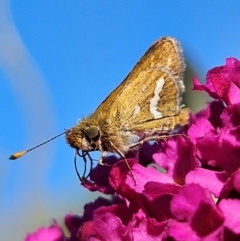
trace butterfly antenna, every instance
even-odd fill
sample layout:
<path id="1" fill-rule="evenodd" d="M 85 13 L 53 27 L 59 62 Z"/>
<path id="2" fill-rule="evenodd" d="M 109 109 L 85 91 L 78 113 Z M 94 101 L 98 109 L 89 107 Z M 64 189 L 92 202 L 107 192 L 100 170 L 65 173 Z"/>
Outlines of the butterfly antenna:
<path id="1" fill-rule="evenodd" d="M 54 137 L 34 147 L 27 150 L 22 151 L 15 153 L 9 157 L 10 160 L 14 160 L 19 158 L 26 154 L 27 153 L 43 145 L 44 145 L 49 142 L 53 140 L 66 133 L 66 131 L 62 133 L 57 135 L 57 136 Z"/>

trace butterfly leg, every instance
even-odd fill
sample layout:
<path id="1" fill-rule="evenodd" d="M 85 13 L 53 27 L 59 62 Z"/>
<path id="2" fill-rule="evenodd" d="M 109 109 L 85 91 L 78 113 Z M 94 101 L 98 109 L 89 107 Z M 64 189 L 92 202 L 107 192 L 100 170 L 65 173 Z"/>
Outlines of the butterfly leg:
<path id="1" fill-rule="evenodd" d="M 121 157 L 123 158 L 130 172 L 135 184 L 135 186 L 137 182 L 134 174 L 125 156 L 111 141 L 110 143 L 111 145 L 114 149 L 120 156 Z"/>

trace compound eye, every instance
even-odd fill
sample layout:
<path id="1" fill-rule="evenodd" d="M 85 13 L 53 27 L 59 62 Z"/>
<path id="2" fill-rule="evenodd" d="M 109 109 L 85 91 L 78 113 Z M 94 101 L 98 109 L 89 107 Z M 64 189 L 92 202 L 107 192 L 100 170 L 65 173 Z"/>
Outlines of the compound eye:
<path id="1" fill-rule="evenodd" d="M 97 127 L 89 127 L 88 129 L 84 130 L 85 136 L 86 134 L 86 138 L 89 142 L 93 141 L 94 142 L 98 141 L 100 137 L 100 133 Z"/>

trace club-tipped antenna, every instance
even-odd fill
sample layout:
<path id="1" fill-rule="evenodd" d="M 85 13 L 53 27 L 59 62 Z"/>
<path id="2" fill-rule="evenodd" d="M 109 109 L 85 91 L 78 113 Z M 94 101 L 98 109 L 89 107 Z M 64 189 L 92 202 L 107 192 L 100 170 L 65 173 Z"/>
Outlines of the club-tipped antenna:
<path id="1" fill-rule="evenodd" d="M 61 133 L 54 137 L 34 147 L 27 150 L 22 151 L 14 153 L 14 154 L 9 157 L 10 160 L 14 160 L 19 158 L 26 154 L 27 153 L 43 145 L 44 145 L 49 142 L 53 140 L 66 133 L 68 131 L 64 131 L 66 132 Z"/>

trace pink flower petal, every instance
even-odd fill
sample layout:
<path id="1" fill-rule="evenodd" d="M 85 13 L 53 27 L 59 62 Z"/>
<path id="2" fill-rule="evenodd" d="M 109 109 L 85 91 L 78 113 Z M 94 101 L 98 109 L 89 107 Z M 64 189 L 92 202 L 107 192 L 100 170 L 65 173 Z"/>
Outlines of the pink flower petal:
<path id="1" fill-rule="evenodd" d="M 236 198 L 240 199 L 240 168 L 238 168 L 235 172 L 231 174 L 231 175 L 227 180 L 224 185 L 221 191 L 220 198 L 220 199 L 227 198 Z"/>
<path id="2" fill-rule="evenodd" d="M 207 75 L 207 83 L 212 83 L 213 86 L 218 96 L 226 102 L 224 103 L 230 104 L 231 102 L 229 98 L 230 97 L 231 97 L 228 92 L 232 82 L 233 83 L 239 88 L 240 84 L 240 63 L 237 59 L 233 58 L 228 58 L 227 60 L 226 58 L 226 62 L 225 66 L 216 67 L 210 70 Z"/>
<path id="3" fill-rule="evenodd" d="M 170 203 L 175 193 L 177 193 L 181 187 L 181 186 L 174 184 L 165 184 L 154 182 L 149 182 L 145 185 L 145 189 L 143 192 L 144 198 L 142 199 L 143 201 L 144 207 L 148 217 L 154 218 L 157 222 L 162 222 L 170 218 L 173 218 L 173 216 L 170 209 Z"/>
<path id="4" fill-rule="evenodd" d="M 182 185 L 185 183 L 185 177 L 190 170 L 195 167 L 199 165 L 198 161 L 194 159 L 192 152 L 193 150 L 193 146 L 189 139 L 183 136 L 180 136 L 176 138 L 170 138 L 166 141 L 160 143 L 162 148 L 159 148 L 159 151 L 157 153 L 153 154 L 153 158 L 156 163 L 157 164 L 161 167 L 165 169 L 167 172 L 165 175 L 172 179 L 172 182 Z"/>
<path id="5" fill-rule="evenodd" d="M 229 89 L 230 83 L 230 79 L 223 75 L 222 70 L 225 68 L 222 66 L 220 67 L 216 67 L 207 72 L 207 82 L 212 83 L 214 89 L 219 97 L 220 98 L 224 100 L 227 104 L 229 102 L 227 96 L 228 96 L 227 94 Z"/>
<path id="6" fill-rule="evenodd" d="M 179 193 L 174 196 L 171 203 L 171 207 L 172 213 L 176 216 L 178 220 L 184 222 L 188 222 L 192 228 L 200 237 L 209 235 L 212 232 L 221 226 L 223 222 L 223 218 L 222 215 L 217 208 L 210 194 L 207 190 L 196 184 L 190 184 L 183 187 L 179 192 Z"/>
<path id="7" fill-rule="evenodd" d="M 200 238 L 196 233 L 191 227 L 188 223 L 184 222 L 179 222 L 175 220 L 169 220 L 168 225 L 168 230 L 167 230 L 169 237 L 174 239 L 175 240 L 188 241 L 186 240 L 196 241 L 200 241 Z"/>
<path id="8" fill-rule="evenodd" d="M 143 219 L 134 226 L 131 231 L 133 239 L 135 241 L 139 240 L 139 241 L 143 240 L 150 241 L 162 240 L 162 239 L 165 235 L 165 230 L 164 228 L 166 224 L 165 222 L 162 223 L 152 222 L 148 219 Z"/>
<path id="9" fill-rule="evenodd" d="M 213 98 L 217 99 L 218 97 L 217 93 L 216 93 L 211 81 L 207 81 L 207 84 L 205 85 L 201 84 L 197 78 L 198 77 L 194 77 L 193 79 L 193 83 L 194 85 L 193 90 L 205 91 L 206 92 Z"/>
<path id="10" fill-rule="evenodd" d="M 198 139 L 200 139 L 204 138 L 207 133 L 212 132 L 216 132 L 211 124 L 208 120 L 203 118 L 198 118 L 195 123 L 191 125 L 188 131 L 188 135 L 192 143 L 196 144 Z"/>
<path id="11" fill-rule="evenodd" d="M 128 207 L 124 204 L 116 204 L 114 205 L 113 205 L 105 207 L 100 207 L 96 210 L 95 210 L 93 218 L 95 220 L 99 218 L 106 213 L 111 213 L 120 218 L 123 224 L 126 225 L 130 222 L 132 217 L 133 217 L 133 211 L 135 210 L 131 210 L 131 207 Z"/>
<path id="12" fill-rule="evenodd" d="M 209 121 L 213 128 L 217 129 L 222 127 L 222 121 L 220 117 L 222 113 L 226 107 L 223 102 L 222 100 L 217 100 L 210 102 L 205 109 L 202 110 L 197 113 L 196 113 L 194 117 L 192 117 L 192 122 L 190 123 L 197 123 L 195 122 L 199 119 L 204 119 Z"/>
<path id="13" fill-rule="evenodd" d="M 34 233 L 28 234 L 27 235 L 25 239 L 25 241 L 64 241 L 66 240 L 63 234 L 62 230 L 58 225 L 56 222 L 51 226 L 49 227 L 42 227 L 40 228 L 36 231 Z"/>
<path id="14" fill-rule="evenodd" d="M 238 87 L 232 82 L 231 81 L 228 93 L 228 96 L 227 96 L 229 100 L 229 103 L 233 105 L 234 104 L 239 104 L 240 102 L 239 95 L 240 97 L 240 91 L 239 87 Z"/>
<path id="15" fill-rule="evenodd" d="M 198 184 L 207 189 L 212 193 L 213 193 L 215 197 L 219 197 L 224 184 L 226 181 L 228 177 L 228 174 L 225 172 L 221 172 L 210 170 L 209 170 L 202 168 L 196 168 L 188 173 L 186 179 L 186 184 L 188 184 L 193 183 Z"/>
<path id="16" fill-rule="evenodd" d="M 239 87 L 240 85 L 240 61 L 233 57 L 231 57 L 226 59 L 226 63 L 224 67 L 223 65 L 223 73 L 225 76 L 225 78 L 228 78 L 233 82 Z"/>
<path id="17" fill-rule="evenodd" d="M 208 165 L 213 167 L 219 170 L 224 170 L 231 173 L 235 171 L 240 165 L 240 148 L 239 129 L 231 129 L 224 127 L 218 131 L 218 134 L 211 132 L 207 133 L 204 138 L 198 141 L 196 145 L 198 152 L 198 156 L 202 161 L 203 163 L 207 163 Z"/>
<path id="18" fill-rule="evenodd" d="M 224 199 L 220 201 L 219 205 L 218 205 L 224 216 L 225 217 L 224 226 L 231 230 L 233 232 L 237 234 L 240 234 L 240 216 L 238 210 L 240 210 L 240 200 L 232 199 Z"/>
<path id="19" fill-rule="evenodd" d="M 86 222 L 81 227 L 79 231 L 79 234 L 80 240 L 92 240 L 91 238 L 95 238 L 93 240 L 106 241 L 120 241 L 125 240 L 127 236 L 126 229 L 126 228 L 122 223 L 121 219 L 113 214 L 108 212 L 107 212 L 96 218 L 92 221 Z"/>
<path id="20" fill-rule="evenodd" d="M 240 104 L 234 104 L 236 105 L 232 105 L 225 107 L 225 109 L 222 113 L 220 117 L 222 121 L 224 127 L 227 127 L 231 129 L 237 127 L 239 127 L 240 111 Z"/>
<path id="21" fill-rule="evenodd" d="M 159 172 L 156 168 L 152 167 L 147 168 L 142 166 L 135 162 L 135 160 L 128 159 L 128 162 L 136 179 L 136 185 L 133 178 L 125 162 L 126 161 L 121 161 L 115 164 L 112 169 L 110 173 L 110 177 L 109 181 L 113 188 L 123 196 L 127 195 L 130 199 L 131 194 L 137 193 L 141 194 L 144 189 L 145 184 L 149 181 L 155 180 L 155 181 L 163 183 L 172 183 L 172 179 L 163 174 Z"/>

